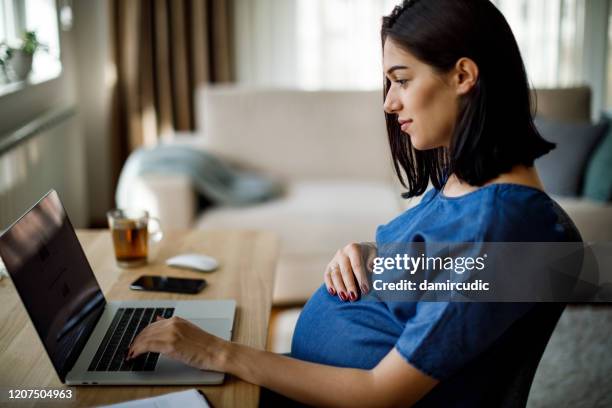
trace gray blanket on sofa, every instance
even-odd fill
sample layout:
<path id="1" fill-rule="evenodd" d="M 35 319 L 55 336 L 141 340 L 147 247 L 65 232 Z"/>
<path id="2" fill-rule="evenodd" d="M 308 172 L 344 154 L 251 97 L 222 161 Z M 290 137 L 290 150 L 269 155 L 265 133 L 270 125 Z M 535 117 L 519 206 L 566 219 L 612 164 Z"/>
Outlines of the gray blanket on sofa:
<path id="1" fill-rule="evenodd" d="M 260 202 L 273 198 L 279 195 L 281 191 L 281 184 L 265 177 L 241 170 L 231 166 L 212 154 L 192 147 L 161 144 L 152 148 L 142 148 L 133 152 L 126 162 L 121 172 L 116 193 L 116 203 L 122 202 L 120 198 L 127 196 L 127 191 L 137 177 L 144 175 L 159 174 L 175 174 L 187 176 L 190 180 L 195 190 L 215 205 L 226 205 L 237 206 Z"/>

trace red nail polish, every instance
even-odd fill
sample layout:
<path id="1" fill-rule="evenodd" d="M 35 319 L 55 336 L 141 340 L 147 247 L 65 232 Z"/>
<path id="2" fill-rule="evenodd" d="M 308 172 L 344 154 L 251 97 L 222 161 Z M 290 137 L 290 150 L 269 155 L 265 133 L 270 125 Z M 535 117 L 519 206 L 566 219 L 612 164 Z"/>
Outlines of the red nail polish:
<path id="1" fill-rule="evenodd" d="M 352 290 L 350 293 L 350 298 L 352 301 L 356 301 L 357 300 L 357 296 Z"/>
<path id="2" fill-rule="evenodd" d="M 334 296 L 335 295 L 335 291 L 334 289 L 330 287 L 329 289 L 328 287 L 328 293 L 329 291 L 330 295 Z"/>
<path id="3" fill-rule="evenodd" d="M 345 293 L 344 292 L 340 292 L 339 297 L 340 295 L 341 300 L 346 301 L 348 299 Z"/>

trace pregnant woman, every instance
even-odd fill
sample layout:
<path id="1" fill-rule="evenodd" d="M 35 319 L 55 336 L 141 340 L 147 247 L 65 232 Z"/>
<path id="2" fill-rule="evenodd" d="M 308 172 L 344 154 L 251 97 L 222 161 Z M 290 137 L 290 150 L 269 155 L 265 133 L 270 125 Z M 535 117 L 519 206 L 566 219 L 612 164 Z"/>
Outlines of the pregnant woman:
<path id="1" fill-rule="evenodd" d="M 488 0 L 406 0 L 382 22 L 383 67 L 385 78 L 384 108 L 392 157 L 397 175 L 406 189 L 405 198 L 424 194 L 420 204 L 378 228 L 375 243 L 351 244 L 337 252 L 324 274 L 324 283 L 305 305 L 294 333 L 291 356 L 279 355 L 220 340 L 179 318 L 163 319 L 150 325 L 135 338 L 128 356 L 132 358 L 144 352 L 160 352 L 199 368 L 226 372 L 265 388 L 265 397 L 317 406 L 461 406 L 469 407 L 524 406 L 537 364 L 564 305 L 547 303 L 375 302 L 361 299 L 371 290 L 365 264 L 376 255 L 378 247 L 390 242 L 505 242 L 582 241 L 572 221 L 544 191 L 533 164 L 535 159 L 549 152 L 554 146 L 542 139 L 533 125 L 527 77 L 515 38 L 501 13 Z"/>

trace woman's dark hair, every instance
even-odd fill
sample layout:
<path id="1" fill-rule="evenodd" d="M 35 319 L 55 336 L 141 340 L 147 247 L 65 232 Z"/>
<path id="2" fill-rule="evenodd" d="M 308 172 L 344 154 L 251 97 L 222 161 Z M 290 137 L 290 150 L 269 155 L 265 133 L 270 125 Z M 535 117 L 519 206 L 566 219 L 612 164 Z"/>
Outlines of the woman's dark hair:
<path id="1" fill-rule="evenodd" d="M 381 34 L 383 46 L 388 38 L 439 73 L 449 72 L 463 56 L 472 59 L 479 67 L 479 77 L 473 89 L 460 100 L 458 118 L 449 148 L 442 147 L 421 152 L 413 147 L 409 137 L 402 133 L 395 114 L 385 114 L 394 167 L 402 185 L 409 190 L 401 195 L 406 198 L 422 194 L 426 189 L 430 180 L 436 189 L 441 189 L 448 176 L 453 173 L 471 185 L 480 186 L 518 164 L 532 166 L 535 159 L 552 150 L 555 145 L 544 140 L 534 126 L 531 109 L 529 83 L 517 43 L 507 22 L 499 10 L 489 0 L 406 0 L 383 19 Z M 385 78 L 384 91 L 385 99 L 391 83 Z"/>

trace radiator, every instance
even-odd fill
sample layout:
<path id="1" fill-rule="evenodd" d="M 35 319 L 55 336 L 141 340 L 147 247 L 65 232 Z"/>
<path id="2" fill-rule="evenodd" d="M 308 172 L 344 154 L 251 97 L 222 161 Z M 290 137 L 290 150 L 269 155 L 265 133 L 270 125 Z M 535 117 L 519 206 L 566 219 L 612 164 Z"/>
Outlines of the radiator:
<path id="1" fill-rule="evenodd" d="M 87 226 L 88 216 L 85 173 L 85 158 L 84 139 L 79 129 L 75 112 L 73 108 L 62 108 L 43 114 L 19 129 L 6 135 L 0 135 L 0 232 L 8 227 L 51 189 L 56 189 L 75 228 Z"/>

